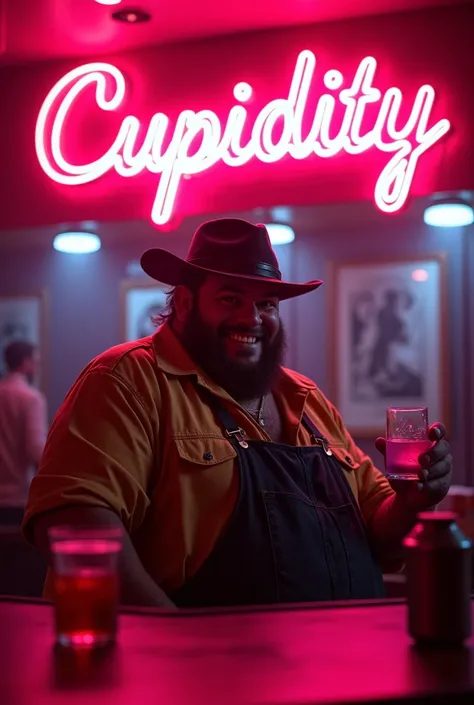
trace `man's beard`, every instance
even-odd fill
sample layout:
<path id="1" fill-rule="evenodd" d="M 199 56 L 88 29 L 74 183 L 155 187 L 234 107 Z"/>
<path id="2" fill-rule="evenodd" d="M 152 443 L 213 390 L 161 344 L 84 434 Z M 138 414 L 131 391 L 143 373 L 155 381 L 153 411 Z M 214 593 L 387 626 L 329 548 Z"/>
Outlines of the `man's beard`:
<path id="1" fill-rule="evenodd" d="M 280 320 L 279 329 L 275 337 L 271 342 L 266 336 L 261 340 L 262 350 L 260 358 L 256 363 L 252 364 L 241 362 L 237 359 L 230 359 L 223 339 L 229 331 L 251 334 L 248 330 L 241 327 L 229 328 L 225 326 L 220 326 L 217 331 L 203 320 L 195 304 L 181 333 L 181 342 L 193 360 L 214 382 L 225 390 L 235 399 L 239 401 L 258 399 L 270 391 L 279 374 L 286 348 L 286 337 L 283 324 Z"/>

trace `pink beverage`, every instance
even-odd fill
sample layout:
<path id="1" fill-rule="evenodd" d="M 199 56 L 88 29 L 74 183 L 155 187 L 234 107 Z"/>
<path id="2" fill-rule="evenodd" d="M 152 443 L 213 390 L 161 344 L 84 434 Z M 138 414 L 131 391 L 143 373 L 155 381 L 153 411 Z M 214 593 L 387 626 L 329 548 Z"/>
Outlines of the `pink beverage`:
<path id="1" fill-rule="evenodd" d="M 419 474 L 420 466 L 418 460 L 418 456 L 430 450 L 432 443 L 429 439 L 413 440 L 409 440 L 402 438 L 388 438 L 386 441 L 386 474 L 389 479 L 404 480 L 419 480 Z"/>

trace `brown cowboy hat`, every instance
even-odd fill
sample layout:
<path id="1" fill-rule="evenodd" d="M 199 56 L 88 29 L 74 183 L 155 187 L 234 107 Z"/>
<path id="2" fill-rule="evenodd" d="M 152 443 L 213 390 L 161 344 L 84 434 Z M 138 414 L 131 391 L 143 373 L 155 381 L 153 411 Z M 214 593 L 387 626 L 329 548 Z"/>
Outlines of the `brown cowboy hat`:
<path id="1" fill-rule="evenodd" d="M 198 271 L 228 276 L 233 278 L 267 282 L 275 286 L 275 293 L 282 300 L 298 296 L 314 290 L 323 283 L 319 279 L 301 284 L 283 281 L 275 253 L 271 245 L 269 235 L 264 224 L 255 225 L 242 219 L 232 218 L 224 218 L 208 221 L 199 226 L 193 237 L 185 260 L 161 248 L 154 248 L 146 251 L 141 258 L 141 265 L 146 274 L 159 281 L 174 286 L 185 283 L 189 280 L 189 276 Z"/>

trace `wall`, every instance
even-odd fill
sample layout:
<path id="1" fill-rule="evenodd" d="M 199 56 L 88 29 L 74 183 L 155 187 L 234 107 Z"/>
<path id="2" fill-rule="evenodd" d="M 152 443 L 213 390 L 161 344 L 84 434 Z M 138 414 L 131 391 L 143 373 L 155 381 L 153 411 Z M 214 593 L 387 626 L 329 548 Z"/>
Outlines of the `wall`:
<path id="1" fill-rule="evenodd" d="M 469 331 L 470 339 L 468 350 L 466 357 L 466 365 L 467 383 L 470 379 L 469 393 L 465 394 L 464 416 L 466 420 L 465 457 L 464 459 L 466 476 L 470 478 L 471 484 L 474 484 L 474 461 L 472 449 L 472 444 L 474 437 L 474 238 L 473 227 L 471 226 L 469 234 L 465 235 L 467 254 L 465 258 L 464 279 L 470 283 L 465 289 L 466 293 L 464 301 L 465 310 L 464 323 L 465 329 Z"/>
<path id="2" fill-rule="evenodd" d="M 308 226 L 298 231 L 294 244 L 277 248 L 284 277 L 299 281 L 327 277 L 329 262 L 333 260 L 347 261 L 412 254 L 416 256 L 438 252 L 447 253 L 448 277 L 448 314 L 449 338 L 443 343 L 450 348 L 449 389 L 451 416 L 449 424 L 456 471 L 456 483 L 474 482 L 474 467 L 471 461 L 470 440 L 474 433 L 473 407 L 474 403 L 473 353 L 474 349 L 474 225 L 462 230 L 434 229 L 410 222 L 385 218 L 376 226 L 355 219 L 353 224 L 323 231 Z M 23 294 L 47 287 L 49 296 L 49 348 L 46 352 L 47 391 L 51 413 L 55 412 L 81 368 L 94 356 L 108 347 L 121 342 L 120 280 L 127 276 L 127 265 L 132 260 L 137 260 L 144 249 L 157 244 L 155 234 L 150 238 L 133 238 L 133 225 L 129 224 L 128 239 L 88 256 L 80 257 L 58 253 L 49 248 L 13 249 L 0 251 L 0 295 Z M 283 313 L 290 339 L 287 364 L 314 379 L 326 393 L 330 394 L 328 371 L 328 304 L 331 296 L 330 281 L 316 292 L 284 303 Z M 185 256 L 190 234 L 160 236 L 159 245 L 181 256 Z M 372 441 L 360 440 L 360 446 L 376 458 Z"/>

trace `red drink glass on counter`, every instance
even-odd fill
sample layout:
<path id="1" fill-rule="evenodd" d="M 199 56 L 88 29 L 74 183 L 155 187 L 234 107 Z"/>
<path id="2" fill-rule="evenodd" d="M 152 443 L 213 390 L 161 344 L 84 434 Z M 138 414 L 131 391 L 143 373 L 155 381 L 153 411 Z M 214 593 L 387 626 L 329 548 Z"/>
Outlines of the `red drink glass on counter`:
<path id="1" fill-rule="evenodd" d="M 122 547 L 122 532 L 120 528 L 87 528 L 60 526 L 50 528 L 49 537 L 52 556 L 56 638 L 62 646 L 83 647 L 92 647 L 108 644 L 115 640 L 117 628 L 117 616 L 119 600 L 119 571 L 118 560 Z"/>
<path id="2" fill-rule="evenodd" d="M 419 481 L 418 472 L 420 468 L 418 457 L 431 448 L 432 444 L 428 437 L 428 407 L 418 407 L 404 408 L 392 407 L 387 409 L 386 422 L 386 474 L 389 480 L 396 481 Z"/>

